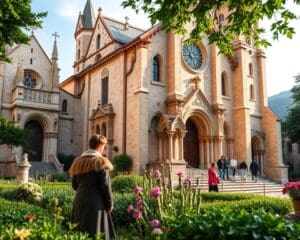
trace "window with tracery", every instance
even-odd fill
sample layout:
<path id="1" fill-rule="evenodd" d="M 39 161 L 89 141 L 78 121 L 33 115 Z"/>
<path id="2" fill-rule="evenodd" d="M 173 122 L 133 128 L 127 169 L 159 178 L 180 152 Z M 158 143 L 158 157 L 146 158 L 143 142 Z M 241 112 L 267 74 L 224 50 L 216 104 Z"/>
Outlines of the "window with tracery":
<path id="1" fill-rule="evenodd" d="M 35 88 L 37 85 L 37 79 L 34 73 L 29 71 L 25 71 L 24 74 L 23 85 L 28 88 Z"/>
<path id="2" fill-rule="evenodd" d="M 152 75 L 152 81 L 159 82 L 160 80 L 160 65 L 159 61 L 158 56 L 155 56 L 153 59 L 152 66 L 153 64 Z"/>
<path id="3" fill-rule="evenodd" d="M 67 101 L 65 98 L 62 103 L 62 112 L 66 113 L 67 111 Z"/>

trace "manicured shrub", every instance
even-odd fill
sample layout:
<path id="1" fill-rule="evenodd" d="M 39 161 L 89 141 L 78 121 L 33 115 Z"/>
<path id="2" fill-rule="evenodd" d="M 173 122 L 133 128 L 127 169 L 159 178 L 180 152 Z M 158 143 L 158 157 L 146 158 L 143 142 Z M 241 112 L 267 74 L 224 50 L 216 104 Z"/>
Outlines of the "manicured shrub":
<path id="1" fill-rule="evenodd" d="M 57 155 L 58 159 L 62 165 L 63 163 L 64 165 L 64 171 L 69 171 L 70 168 L 75 158 L 75 156 L 73 155 L 67 155 L 63 153 L 58 153 Z"/>
<path id="2" fill-rule="evenodd" d="M 132 157 L 126 154 L 120 154 L 113 157 L 112 162 L 114 166 L 116 172 L 117 171 L 119 173 L 125 173 L 123 172 L 129 173 L 132 169 L 133 164 L 133 160 Z"/>
<path id="3" fill-rule="evenodd" d="M 142 186 L 143 182 L 143 177 L 142 177 L 138 175 L 121 175 L 114 177 L 112 180 L 112 188 L 113 192 L 126 193 L 132 193 L 136 185 Z"/>
<path id="4" fill-rule="evenodd" d="M 125 194 L 115 193 L 113 194 L 114 202 L 114 207 L 112 213 L 112 217 L 114 225 L 116 229 L 121 228 L 126 228 L 131 224 L 135 222 L 134 218 L 129 214 L 128 215 L 127 209 L 129 205 L 133 202 L 135 198 L 133 194 Z"/>
<path id="5" fill-rule="evenodd" d="M 290 201 L 291 200 L 270 197 L 264 196 L 256 196 L 255 198 L 236 201 L 219 201 L 207 203 L 203 203 L 201 206 L 201 212 L 204 212 L 212 208 L 216 208 L 221 209 L 227 207 L 225 208 L 234 209 L 239 209 L 239 210 L 243 209 L 249 212 L 251 212 L 258 209 L 262 209 L 265 211 L 274 213 L 283 216 L 291 212 L 292 208 Z"/>
<path id="6" fill-rule="evenodd" d="M 38 203 L 41 201 L 42 195 L 42 189 L 38 184 L 31 182 L 27 182 L 29 183 L 21 183 L 16 189 L 16 194 L 15 192 L 16 200 L 20 201 L 24 201 L 28 203 Z"/>
<path id="7" fill-rule="evenodd" d="M 223 201 L 235 201 L 239 200 L 252 199 L 256 197 L 258 195 L 243 193 L 224 193 L 208 192 L 204 192 L 202 193 L 201 194 L 201 198 L 203 202 Z"/>
<path id="8" fill-rule="evenodd" d="M 256 210 L 250 213 L 242 209 L 232 209 L 224 207 L 224 209 L 216 208 L 212 208 L 201 214 L 182 214 L 176 218 L 169 219 L 169 230 L 167 233 L 166 239 L 201 239 L 205 240 L 218 239 L 293 239 L 299 239 L 300 233 L 300 226 L 288 221 L 284 217 L 262 210 L 263 209 Z"/>

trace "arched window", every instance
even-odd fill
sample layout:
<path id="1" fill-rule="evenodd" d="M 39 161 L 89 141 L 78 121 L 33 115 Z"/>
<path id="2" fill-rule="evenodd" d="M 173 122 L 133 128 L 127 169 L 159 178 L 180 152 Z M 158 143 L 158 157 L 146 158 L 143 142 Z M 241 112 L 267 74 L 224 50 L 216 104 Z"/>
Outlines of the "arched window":
<path id="1" fill-rule="evenodd" d="M 219 17 L 219 22 L 222 23 L 223 23 L 225 19 L 224 14 L 220 14 Z"/>
<path id="2" fill-rule="evenodd" d="M 101 134 L 106 137 L 106 125 L 107 124 L 103 123 L 101 129 Z"/>
<path id="3" fill-rule="evenodd" d="M 98 34 L 96 40 L 96 49 L 99 49 L 101 44 L 101 38 L 100 34 Z"/>
<path id="4" fill-rule="evenodd" d="M 250 86 L 250 99 L 252 100 L 256 99 L 255 98 L 254 86 L 252 83 Z"/>
<path id="5" fill-rule="evenodd" d="M 38 75 L 34 72 L 30 70 L 25 70 L 24 72 L 23 85 L 27 88 L 34 88 L 38 85 L 39 81 Z"/>
<path id="6" fill-rule="evenodd" d="M 62 103 L 62 112 L 66 113 L 67 111 L 67 101 L 65 98 Z"/>
<path id="7" fill-rule="evenodd" d="M 253 76 L 253 64 L 251 63 L 249 63 L 249 75 L 252 76 Z"/>
<path id="8" fill-rule="evenodd" d="M 152 81 L 159 82 L 160 80 L 160 65 L 159 61 L 158 56 L 156 56 L 153 58 L 152 65 Z"/>
<path id="9" fill-rule="evenodd" d="M 223 72 L 221 76 L 221 94 L 224 96 L 229 96 L 229 89 L 228 91 L 229 86 L 227 85 L 229 85 L 227 76 L 225 72 Z"/>
<path id="10" fill-rule="evenodd" d="M 109 91 L 108 87 L 109 73 L 107 69 L 106 69 L 104 70 L 103 71 L 101 77 L 102 78 L 101 81 L 101 104 L 104 105 L 108 103 L 108 91 Z"/>
<path id="11" fill-rule="evenodd" d="M 95 132 L 96 134 L 100 134 L 100 126 L 98 125 L 97 124 Z"/>

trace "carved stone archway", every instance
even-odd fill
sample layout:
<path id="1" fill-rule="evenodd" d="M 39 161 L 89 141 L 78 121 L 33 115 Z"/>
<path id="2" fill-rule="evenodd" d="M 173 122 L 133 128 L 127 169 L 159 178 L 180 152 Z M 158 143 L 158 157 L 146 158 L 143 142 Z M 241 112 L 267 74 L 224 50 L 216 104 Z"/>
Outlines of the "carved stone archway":
<path id="1" fill-rule="evenodd" d="M 256 160 L 258 162 L 260 169 L 260 173 L 261 175 L 265 175 L 264 166 L 264 156 L 265 152 L 264 147 L 264 138 L 263 140 L 264 135 L 263 134 L 258 132 L 254 132 L 251 139 L 251 152 L 252 160 Z"/>

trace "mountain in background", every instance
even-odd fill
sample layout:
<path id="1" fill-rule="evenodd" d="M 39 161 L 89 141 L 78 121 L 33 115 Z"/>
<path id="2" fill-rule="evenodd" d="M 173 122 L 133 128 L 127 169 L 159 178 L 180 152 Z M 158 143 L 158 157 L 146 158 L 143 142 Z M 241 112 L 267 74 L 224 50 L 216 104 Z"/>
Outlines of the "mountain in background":
<path id="1" fill-rule="evenodd" d="M 268 101 L 269 107 L 275 113 L 283 120 L 287 115 L 288 113 L 288 109 L 291 105 L 293 101 L 291 97 L 292 95 L 291 91 L 283 91 L 285 92 L 281 92 L 278 94 L 268 97 Z"/>

